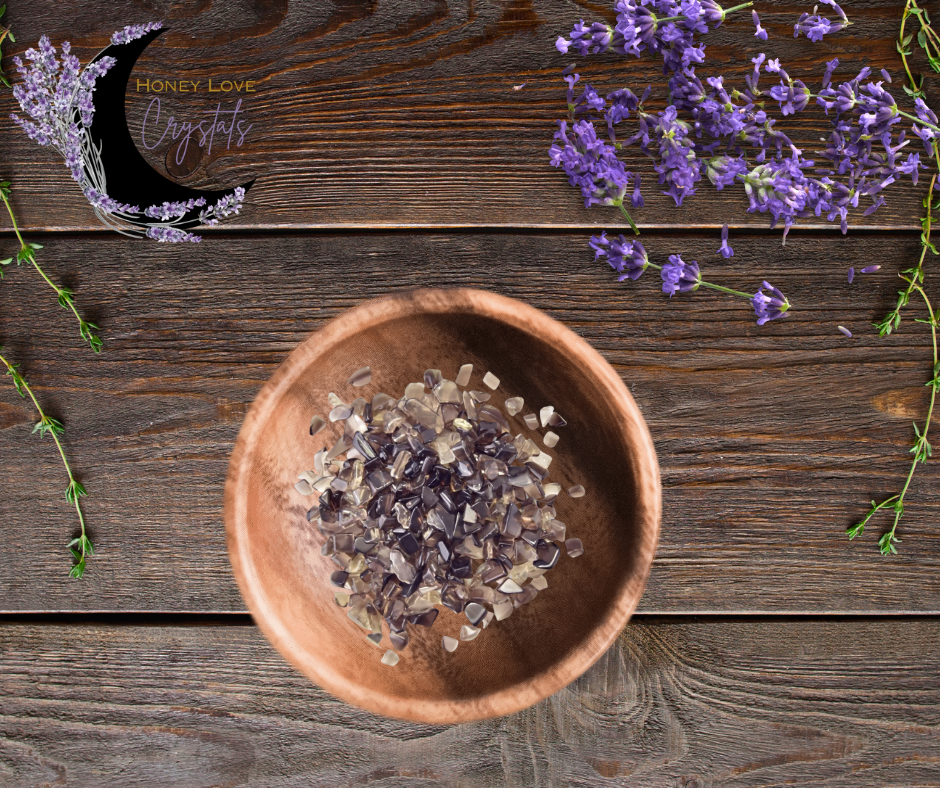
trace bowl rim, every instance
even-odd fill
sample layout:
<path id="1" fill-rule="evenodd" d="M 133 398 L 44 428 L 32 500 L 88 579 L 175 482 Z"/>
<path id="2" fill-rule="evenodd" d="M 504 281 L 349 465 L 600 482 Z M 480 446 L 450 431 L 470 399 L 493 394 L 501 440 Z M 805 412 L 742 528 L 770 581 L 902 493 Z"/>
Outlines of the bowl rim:
<path id="1" fill-rule="evenodd" d="M 555 693 L 583 674 L 615 641 L 637 607 L 649 574 L 659 536 L 661 513 L 661 482 L 655 448 L 647 426 L 626 384 L 613 368 L 588 342 L 548 314 L 524 302 L 485 290 L 462 288 L 408 290 L 372 299 L 339 313 L 297 345 L 264 384 L 246 414 L 231 454 L 224 491 L 224 517 L 229 558 L 240 593 L 260 630 L 286 660 L 321 687 L 346 702 L 384 716 L 418 722 L 454 724 L 501 716 L 523 710 Z M 602 393 L 622 415 L 621 431 L 634 452 L 638 533 L 636 571 L 618 590 L 606 617 L 581 643 L 556 664 L 521 682 L 480 697 L 463 699 L 417 700 L 384 695 L 345 677 L 300 648 L 267 599 L 252 561 L 247 534 L 247 485 L 243 483 L 264 425 L 282 396 L 315 359 L 355 332 L 399 318 L 416 314 L 457 313 L 482 315 L 505 323 L 578 355 L 605 389 Z"/>

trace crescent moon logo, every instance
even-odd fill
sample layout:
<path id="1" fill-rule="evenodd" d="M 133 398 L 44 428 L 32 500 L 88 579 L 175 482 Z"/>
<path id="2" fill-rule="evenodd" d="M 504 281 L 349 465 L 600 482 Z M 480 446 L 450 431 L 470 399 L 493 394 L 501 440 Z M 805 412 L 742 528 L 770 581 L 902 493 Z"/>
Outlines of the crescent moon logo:
<path id="1" fill-rule="evenodd" d="M 198 241 L 202 238 L 186 231 L 199 225 L 213 226 L 221 219 L 238 213 L 245 195 L 254 180 L 230 190 L 198 190 L 174 182 L 150 167 L 133 142 L 126 120 L 125 94 L 132 70 L 145 48 L 163 32 L 162 23 L 128 26 L 113 35 L 110 44 L 81 71 L 67 41 L 62 44 L 62 64 L 56 59 L 56 51 L 45 35 L 40 39 L 38 51 L 30 48 L 24 55 L 32 65 L 27 69 L 18 57 L 13 60 L 24 82 L 14 88 L 14 96 L 32 120 L 11 117 L 33 140 L 58 150 L 103 224 L 127 236 L 151 238 L 161 242 Z"/>

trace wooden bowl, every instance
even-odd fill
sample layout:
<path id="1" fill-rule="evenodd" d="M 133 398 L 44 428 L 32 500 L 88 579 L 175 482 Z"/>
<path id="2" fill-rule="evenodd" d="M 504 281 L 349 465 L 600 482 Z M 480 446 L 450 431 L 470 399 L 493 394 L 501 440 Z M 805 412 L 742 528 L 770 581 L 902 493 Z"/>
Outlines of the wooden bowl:
<path id="1" fill-rule="evenodd" d="M 233 450 L 225 490 L 225 518 L 230 558 L 239 587 L 258 626 L 281 653 L 309 678 L 343 700 L 386 716 L 432 723 L 457 723 L 512 713 L 542 700 L 577 678 L 612 644 L 638 603 L 652 562 L 658 535 L 662 499 L 655 450 L 645 422 L 622 379 L 592 347 L 560 323 L 526 304 L 484 290 L 421 290 L 371 301 L 341 314 L 298 346 L 263 387 L 247 415 Z M 298 473 L 312 468 L 314 453 L 340 436 L 335 424 L 311 439 L 308 426 L 314 413 L 326 417 L 330 390 L 346 400 L 381 392 L 400 397 L 407 383 L 421 380 L 426 368 L 438 368 L 451 380 L 465 362 L 475 365 L 470 388 L 483 391 L 482 376 L 490 370 L 502 381 L 491 402 L 502 408 L 506 397 L 523 396 L 526 407 L 510 424 L 540 442 L 521 417 L 551 403 L 568 422 L 552 455 L 549 481 L 586 486 L 587 496 L 575 500 L 562 493 L 556 502 L 557 515 L 584 544 L 584 555 L 572 559 L 564 555 L 546 577 L 549 587 L 505 620 L 493 623 L 472 642 L 462 642 L 454 654 L 441 649 L 442 635 L 456 637 L 465 617 L 443 608 L 432 628 L 411 626 L 411 642 L 394 668 L 380 663 L 388 641 L 377 649 L 335 603 L 328 575 L 337 567 L 319 553 L 324 539 L 304 515 L 317 498 L 301 496 L 294 488 Z M 363 365 L 372 367 L 372 384 L 359 390 L 346 385 L 349 375 Z"/>

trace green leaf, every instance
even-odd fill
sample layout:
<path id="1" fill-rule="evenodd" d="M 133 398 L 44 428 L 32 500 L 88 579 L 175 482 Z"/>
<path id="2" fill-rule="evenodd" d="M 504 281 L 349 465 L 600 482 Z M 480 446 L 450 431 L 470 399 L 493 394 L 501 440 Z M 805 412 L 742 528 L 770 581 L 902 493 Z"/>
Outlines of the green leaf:
<path id="1" fill-rule="evenodd" d="M 850 540 L 862 535 L 864 531 L 865 524 L 864 522 L 860 522 L 849 527 L 846 532 Z"/>
<path id="2" fill-rule="evenodd" d="M 925 50 L 927 50 L 927 42 L 926 31 L 922 28 L 917 34 L 917 40 L 919 45 Z"/>
<path id="3" fill-rule="evenodd" d="M 70 577 L 77 579 L 81 579 L 83 576 L 86 568 L 84 560 L 80 560 L 70 571 Z"/>

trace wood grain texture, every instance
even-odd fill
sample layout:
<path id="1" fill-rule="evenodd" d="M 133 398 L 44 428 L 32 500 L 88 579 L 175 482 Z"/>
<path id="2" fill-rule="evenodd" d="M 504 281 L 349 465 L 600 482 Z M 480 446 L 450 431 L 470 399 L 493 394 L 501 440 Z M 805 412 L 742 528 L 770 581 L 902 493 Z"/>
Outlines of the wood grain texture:
<path id="1" fill-rule="evenodd" d="M 5 49 L 12 57 L 46 33 L 57 43 L 68 38 L 84 63 L 106 45 L 111 32 L 130 22 L 163 17 L 169 27 L 138 62 L 128 100 L 128 125 L 140 149 L 154 166 L 193 186 L 224 188 L 257 177 L 244 211 L 228 227 L 289 228 L 508 226 L 522 227 L 601 226 L 620 221 L 615 209 L 584 209 L 581 197 L 548 162 L 547 151 L 566 98 L 558 71 L 574 58 L 558 54 L 553 41 L 578 19 L 613 18 L 612 3 L 565 0 L 435 0 L 421 3 L 365 0 L 302 3 L 237 1 L 189 4 L 110 2 L 59 3 L 52 0 L 10 0 L 6 19 L 14 26 L 18 43 Z M 855 0 L 851 8 L 852 27 L 820 45 L 792 36 L 792 25 L 806 4 L 780 0 L 761 2 L 762 21 L 774 34 L 766 44 L 755 39 L 749 13 L 740 14 L 709 36 L 705 74 L 723 73 L 740 88 L 758 51 L 782 58 L 791 74 L 817 87 L 826 61 L 837 54 L 847 75 L 865 65 L 900 72 L 895 46 L 899 8 L 876 0 Z M 16 210 L 28 228 L 89 229 L 98 227 L 91 210 L 56 155 L 31 143 L 6 117 L 16 106 L 10 91 L 0 92 L 0 146 L 3 176 L 14 181 Z M 174 163 L 177 142 L 156 143 L 168 115 L 195 122 L 218 105 L 218 93 L 164 94 L 160 124 L 148 125 L 147 151 L 141 133 L 149 96 L 136 92 L 136 79 L 181 79 L 216 83 L 232 77 L 257 81 L 257 92 L 245 98 L 241 116 L 254 125 L 241 148 L 217 143 L 211 153 L 192 147 L 180 166 Z M 707 184 L 679 210 L 661 191 L 649 160 L 634 150 L 624 161 L 642 175 L 648 205 L 634 216 L 644 226 L 721 226 L 724 222 L 766 228 L 768 216 L 744 213 L 748 202 L 738 189 L 717 194 Z M 627 84 L 641 92 L 647 83 L 662 86 L 661 62 L 606 55 L 583 61 L 583 77 L 603 94 Z M 917 228 L 921 195 L 908 184 L 890 189 L 889 205 L 870 218 L 854 217 L 856 226 Z M 826 128 L 826 117 L 817 109 L 781 124 L 799 145 L 815 151 Z M 665 87 L 658 87 L 655 102 L 665 100 Z"/>
<path id="2" fill-rule="evenodd" d="M 940 693 L 935 682 L 940 665 L 940 635 L 935 621 L 659 622 L 629 625 L 615 646 L 581 679 L 529 710 L 499 719 L 457 726 L 426 725 L 379 718 L 333 699 L 286 665 L 253 627 L 0 626 L 0 782 L 7 788 L 33 788 L 43 785 L 89 788 L 112 785 L 269 788 L 371 786 L 375 788 L 608 788 L 642 785 L 647 788 L 750 788 L 785 785 L 833 788 L 940 785 Z"/>
<path id="3" fill-rule="evenodd" d="M 797 307 L 790 318 L 758 328 L 745 301 L 709 292 L 665 298 L 652 272 L 636 283 L 620 284 L 603 262 L 594 263 L 582 234 L 328 234 L 215 238 L 191 249 L 139 244 L 131 261 L 123 239 L 44 238 L 43 260 L 51 273 L 76 288 L 79 307 L 104 327 L 105 351 L 98 358 L 82 347 L 74 325 L 31 270 L 13 270 L 0 286 L 1 340 L 35 385 L 44 404 L 67 424 L 66 445 L 90 491 L 85 510 L 99 551 L 80 586 L 68 580 L 65 544 L 73 534 L 75 516 L 64 502 L 62 471 L 52 445 L 28 434 L 32 415 L 11 387 L 0 387 L 0 522 L 4 522 L 7 574 L 0 595 L 1 610 L 243 610 L 227 561 L 221 506 L 227 460 L 244 413 L 263 382 L 298 342 L 339 312 L 368 298 L 415 286 L 486 287 L 544 309 L 599 349 L 628 383 L 648 422 L 660 458 L 664 487 L 664 514 L 659 551 L 639 610 L 647 612 L 773 611 L 940 611 L 937 468 L 929 464 L 915 478 L 903 527 L 901 556 L 886 561 L 876 553 L 881 524 L 852 544 L 842 531 L 865 511 L 868 499 L 896 493 L 906 472 L 912 421 L 924 411 L 930 355 L 928 334 L 910 318 L 892 338 L 878 340 L 869 324 L 892 304 L 896 271 L 912 260 L 919 243 L 912 235 L 840 239 L 798 234 L 784 247 L 759 237 L 733 237 L 737 256 L 726 262 L 716 255 L 719 234 L 650 236 L 645 239 L 654 261 L 678 250 L 698 261 L 720 283 L 752 290 L 765 277 L 785 291 Z M 846 283 L 847 267 L 882 262 L 883 271 Z M 839 334 L 837 324 L 856 331 L 852 341 Z"/>

